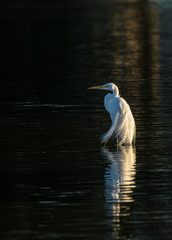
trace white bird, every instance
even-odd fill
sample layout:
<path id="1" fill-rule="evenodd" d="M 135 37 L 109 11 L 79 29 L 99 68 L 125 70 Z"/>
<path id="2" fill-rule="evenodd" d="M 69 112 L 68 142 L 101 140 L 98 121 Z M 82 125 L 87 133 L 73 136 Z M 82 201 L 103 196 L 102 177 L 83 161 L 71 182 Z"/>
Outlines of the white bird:
<path id="1" fill-rule="evenodd" d="M 104 99 L 104 105 L 107 111 L 109 112 L 112 123 L 112 124 L 108 131 L 101 137 L 102 143 L 107 143 L 108 140 L 112 138 L 116 138 L 117 140 L 117 144 L 122 145 L 132 145 L 132 143 L 135 143 L 136 134 L 136 130 L 135 123 L 132 113 L 129 106 L 126 101 L 122 98 L 120 97 L 118 88 L 115 84 L 111 83 L 110 83 L 100 86 L 91 87 L 88 89 L 98 89 L 110 91 L 111 92 L 107 94 Z"/>

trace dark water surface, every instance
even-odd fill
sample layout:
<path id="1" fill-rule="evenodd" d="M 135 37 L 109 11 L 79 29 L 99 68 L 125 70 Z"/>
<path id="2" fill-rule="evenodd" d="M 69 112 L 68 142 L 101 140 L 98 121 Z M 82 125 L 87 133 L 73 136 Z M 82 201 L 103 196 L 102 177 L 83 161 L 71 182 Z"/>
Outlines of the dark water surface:
<path id="1" fill-rule="evenodd" d="M 72 0 L 70 1 L 26 1 L 6 2 L 0 4 L 1 60 L 0 82 L 1 110 L 0 126 L 1 130 L 0 147 L 0 240 L 82 239 L 110 240 L 115 239 L 172 239 L 172 106 L 172 1 L 123 0 L 81 1 Z M 102 84 L 113 81 L 119 88 L 121 95 L 130 105 L 137 125 L 137 137 L 136 146 L 118 148 L 110 144 L 105 148 L 101 146 L 99 138 L 110 127 L 110 119 L 104 108 L 103 102 L 104 92 L 86 90 L 91 86 Z"/>

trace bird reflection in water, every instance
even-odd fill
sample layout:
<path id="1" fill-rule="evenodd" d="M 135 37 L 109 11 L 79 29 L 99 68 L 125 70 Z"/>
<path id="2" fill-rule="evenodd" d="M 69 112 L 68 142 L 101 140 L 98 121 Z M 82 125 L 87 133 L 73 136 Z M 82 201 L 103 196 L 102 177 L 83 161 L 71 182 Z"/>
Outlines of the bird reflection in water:
<path id="1" fill-rule="evenodd" d="M 129 215 L 128 203 L 133 201 L 132 193 L 135 186 L 135 173 L 136 155 L 136 151 L 134 147 L 130 146 L 122 146 L 115 151 L 111 151 L 106 148 L 102 148 L 102 153 L 108 161 L 108 165 L 105 171 L 105 176 L 104 174 L 105 182 L 105 202 L 106 213 L 108 217 L 108 224 L 115 224 L 114 233 L 116 235 L 118 231 L 115 231 L 120 228 L 120 218 L 121 214 L 123 215 Z M 122 204 L 125 209 L 125 213 L 121 213 L 121 204 Z"/>

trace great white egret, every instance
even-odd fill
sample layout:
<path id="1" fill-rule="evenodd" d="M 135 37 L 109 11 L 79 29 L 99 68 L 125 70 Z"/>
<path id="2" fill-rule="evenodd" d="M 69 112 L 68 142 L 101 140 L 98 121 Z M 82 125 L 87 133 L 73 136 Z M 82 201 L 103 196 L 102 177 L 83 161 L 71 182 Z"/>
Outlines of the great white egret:
<path id="1" fill-rule="evenodd" d="M 117 144 L 122 145 L 132 145 L 132 143 L 135 143 L 136 131 L 135 122 L 131 111 L 129 106 L 126 101 L 122 98 L 120 97 L 118 88 L 115 84 L 111 83 L 110 83 L 100 86 L 91 87 L 88 89 L 98 89 L 110 91 L 111 92 L 107 94 L 104 99 L 104 105 L 106 109 L 109 113 L 111 118 L 112 124 L 108 131 L 101 137 L 102 143 L 107 143 L 108 140 L 112 138 L 116 138 L 117 140 Z"/>

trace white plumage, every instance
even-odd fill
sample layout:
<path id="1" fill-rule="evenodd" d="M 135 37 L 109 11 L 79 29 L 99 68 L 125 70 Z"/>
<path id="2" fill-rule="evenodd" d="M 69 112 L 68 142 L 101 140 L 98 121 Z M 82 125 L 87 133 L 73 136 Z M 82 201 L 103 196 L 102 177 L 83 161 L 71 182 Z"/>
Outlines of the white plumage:
<path id="1" fill-rule="evenodd" d="M 119 145 L 124 145 L 122 144 L 128 145 L 132 145 L 132 143 L 135 143 L 136 134 L 136 130 L 135 123 L 132 113 L 129 106 L 125 100 L 119 96 L 119 92 L 118 88 L 115 84 L 111 83 L 109 83 L 102 86 L 98 86 L 89 88 L 90 89 L 98 89 L 107 90 L 111 92 L 106 95 L 104 99 L 104 104 L 107 111 L 109 112 L 112 123 L 112 124 L 108 131 L 101 137 L 102 143 L 106 143 L 109 139 L 114 138 L 116 138 Z"/>

